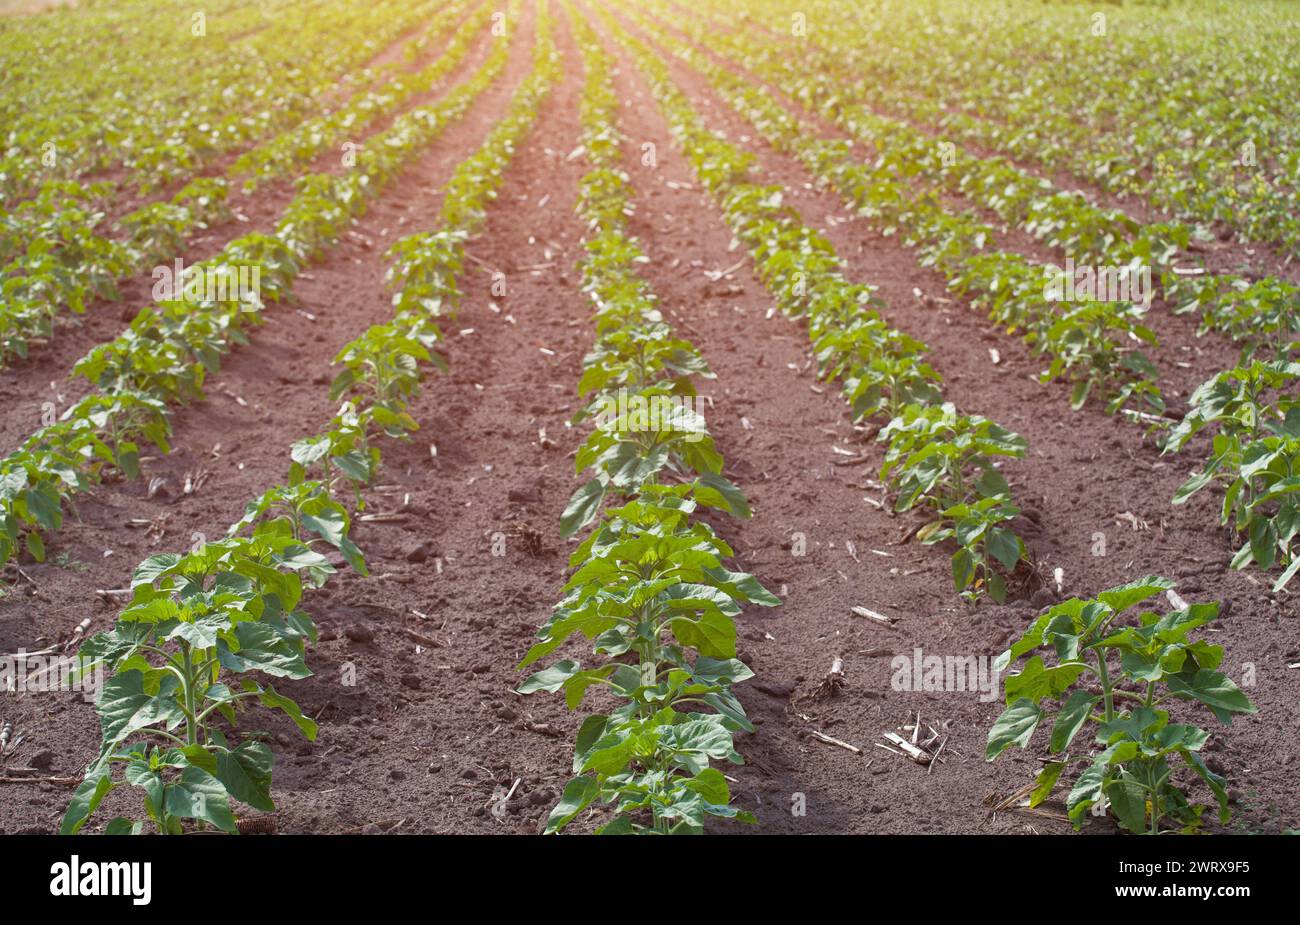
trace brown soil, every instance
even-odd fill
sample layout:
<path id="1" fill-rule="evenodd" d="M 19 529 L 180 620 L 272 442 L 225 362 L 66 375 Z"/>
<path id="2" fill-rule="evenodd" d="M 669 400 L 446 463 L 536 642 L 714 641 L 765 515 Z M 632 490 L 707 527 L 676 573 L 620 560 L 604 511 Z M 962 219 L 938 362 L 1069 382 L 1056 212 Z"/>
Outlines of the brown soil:
<path id="1" fill-rule="evenodd" d="M 323 630 L 309 656 L 314 678 L 293 685 L 292 695 L 322 722 L 317 743 L 305 744 L 287 722 L 267 720 L 276 744 L 278 831 L 536 833 L 567 778 L 578 717 L 553 696 L 519 697 L 514 667 L 547 614 L 567 573 L 557 517 L 577 482 L 571 460 L 581 434 L 566 424 L 590 341 L 589 308 L 577 286 L 582 227 L 572 212 L 583 161 L 566 157 L 579 141 L 580 57 L 562 15 L 556 23 L 567 72 L 521 145 L 484 231 L 472 247 L 460 317 L 446 325 L 451 373 L 430 378 L 411 411 L 423 429 L 405 444 L 386 446 L 383 484 L 370 494 L 370 510 L 405 514 L 405 521 L 359 524 L 355 534 L 375 577 L 342 576 L 307 601 Z M 711 398 L 710 429 L 755 510 L 752 521 L 714 521 L 738 558 L 785 602 L 777 609 L 741 616 L 741 653 L 758 677 L 739 689 L 758 731 L 738 742 L 748 764 L 729 770 L 738 804 L 758 815 L 758 833 L 1065 832 L 1069 826 L 1046 816 L 992 813 L 986 798 L 1003 798 L 1027 783 L 1038 768 L 1033 751 L 982 760 L 985 733 L 1000 709 L 977 693 L 900 692 L 891 686 L 894 654 L 997 655 L 1052 595 L 1002 606 L 962 604 L 951 592 L 946 553 L 904 541 L 916 522 L 878 508 L 874 465 L 835 465 L 848 459 L 831 447 L 880 456 L 858 431 L 835 387 L 816 382 L 803 325 L 781 317 L 673 143 L 656 105 L 627 55 L 617 78 L 627 166 L 637 193 L 633 226 L 651 262 L 644 269 L 672 320 L 718 373 L 700 390 Z M 1277 831 L 1298 824 L 1287 770 L 1295 763 L 1295 609 L 1253 576 L 1225 571 L 1230 540 L 1213 528 L 1216 506 L 1210 497 L 1176 509 L 1167 502 L 1194 458 L 1161 459 L 1138 431 L 1091 408 L 1071 414 L 1060 388 L 1037 385 L 1042 363 L 963 304 L 920 299 L 945 296 L 942 282 L 893 239 L 880 238 L 797 165 L 765 147 L 695 74 L 674 70 L 715 127 L 760 154 L 764 182 L 781 182 L 810 225 L 823 228 L 848 263 L 850 276 L 879 285 L 891 323 L 925 341 L 958 406 L 1015 428 L 1030 441 L 1029 457 L 1006 468 L 1026 515 L 1019 525 L 1045 575 L 1064 569 L 1065 594 L 1088 594 L 1149 572 L 1170 574 L 1187 598 L 1232 600 L 1232 614 L 1213 634 L 1237 680 L 1253 663 L 1259 714 L 1213 730 L 1211 757 L 1228 769 L 1235 798 L 1232 830 Z M 284 477 L 288 445 L 330 417 L 327 363 L 340 345 L 391 311 L 383 284 L 383 240 L 427 226 L 436 212 L 439 186 L 502 112 L 529 61 L 514 54 L 505 79 L 450 128 L 298 286 L 313 323 L 291 308 L 269 312 L 268 324 L 214 379 L 208 401 L 180 411 L 174 454 L 147 464 L 147 478 L 99 487 L 78 505 L 78 519 L 50 542 L 64 566 L 23 564 L 29 580 L 0 604 L 0 652 L 35 649 L 67 635 L 87 615 L 104 630 L 116 609 L 95 594 L 127 583 L 130 568 L 149 554 L 219 534 L 249 499 Z M 99 725 L 92 707 L 72 694 L 0 698 L 0 715 L 27 735 L 15 765 L 47 751 L 50 774 L 76 776 L 95 751 Z M 56 830 L 69 789 L 56 783 L 0 784 L 0 833 Z M 947 741 L 931 772 L 874 745 L 919 715 Z M 1157 318 L 1167 350 L 1192 366 L 1177 373 L 1190 384 L 1222 366 L 1224 354 Z M 38 400 L 6 380 L 4 447 L 31 429 Z M 810 698 L 835 655 L 844 658 L 847 684 L 837 698 Z M 857 604 L 897 618 L 892 629 L 852 615 Z M 40 389 L 67 370 L 54 362 L 20 388 Z M 494 297 L 486 267 L 506 274 L 508 294 Z M 157 543 L 128 519 L 155 521 L 166 532 Z M 210 473 L 199 491 L 184 495 L 185 474 Z M 147 498 L 148 477 L 166 477 L 165 492 Z M 817 731 L 854 745 L 855 753 L 811 737 Z M 655 145 L 657 167 L 642 166 L 642 144 Z M 1106 556 L 1093 556 L 1094 533 L 1105 533 Z M 1145 530 L 1115 518 L 1124 511 L 1149 524 Z"/>

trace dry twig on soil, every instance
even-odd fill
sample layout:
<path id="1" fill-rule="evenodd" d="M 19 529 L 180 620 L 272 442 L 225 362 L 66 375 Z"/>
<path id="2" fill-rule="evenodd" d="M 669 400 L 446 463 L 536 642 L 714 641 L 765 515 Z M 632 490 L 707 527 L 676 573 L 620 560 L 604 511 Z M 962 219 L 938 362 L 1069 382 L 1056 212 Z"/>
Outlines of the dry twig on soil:
<path id="1" fill-rule="evenodd" d="M 836 655 L 833 660 L 830 668 L 827 673 L 810 696 L 811 700 L 818 701 L 832 698 L 838 695 L 846 683 L 841 656 Z"/>

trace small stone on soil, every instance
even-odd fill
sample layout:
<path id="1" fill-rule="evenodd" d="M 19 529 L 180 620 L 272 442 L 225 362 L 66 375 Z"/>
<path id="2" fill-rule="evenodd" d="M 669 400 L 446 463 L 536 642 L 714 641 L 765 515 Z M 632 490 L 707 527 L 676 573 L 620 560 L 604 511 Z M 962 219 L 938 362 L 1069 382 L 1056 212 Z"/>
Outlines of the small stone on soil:
<path id="1" fill-rule="evenodd" d="M 405 547 L 403 553 L 405 560 L 410 563 L 417 564 L 425 562 L 433 552 L 432 545 L 426 541 Z"/>
<path id="2" fill-rule="evenodd" d="M 351 640 L 356 642 L 367 643 L 373 641 L 375 635 L 373 630 L 366 626 L 359 624 L 352 624 L 345 628 L 344 633 Z"/>

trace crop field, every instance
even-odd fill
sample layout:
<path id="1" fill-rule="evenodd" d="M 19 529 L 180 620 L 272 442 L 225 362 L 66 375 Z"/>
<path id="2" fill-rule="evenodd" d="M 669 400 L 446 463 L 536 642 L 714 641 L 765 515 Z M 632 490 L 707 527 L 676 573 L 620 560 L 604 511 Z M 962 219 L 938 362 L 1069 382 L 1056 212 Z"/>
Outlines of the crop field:
<path id="1" fill-rule="evenodd" d="M 1300 7 L 1293 2 L 933 0 L 84 0 L 0 5 L 0 834 L 130 834 L 1280 834 L 1300 830 L 1295 790 L 1300 703 Z"/>

